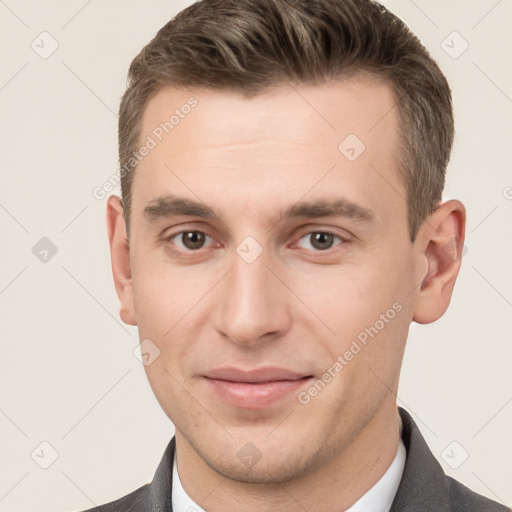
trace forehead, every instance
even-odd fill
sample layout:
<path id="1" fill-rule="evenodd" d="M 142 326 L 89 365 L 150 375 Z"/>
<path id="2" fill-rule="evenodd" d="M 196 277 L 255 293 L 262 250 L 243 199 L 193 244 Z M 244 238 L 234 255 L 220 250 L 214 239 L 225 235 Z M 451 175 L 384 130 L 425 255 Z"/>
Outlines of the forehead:
<path id="1" fill-rule="evenodd" d="M 133 210 L 142 210 L 149 201 L 167 192 L 210 202 L 245 205 L 245 214 L 280 202 L 298 200 L 308 193 L 309 198 L 338 192 L 369 207 L 392 191 L 388 200 L 403 202 L 405 193 L 398 172 L 398 112 L 391 87 L 385 83 L 361 77 L 311 86 L 286 84 L 265 93 L 248 98 L 235 92 L 206 89 L 179 89 L 167 87 L 159 91 L 149 102 L 142 119 L 139 143 L 152 147 L 138 164 L 133 185 Z"/>
<path id="2" fill-rule="evenodd" d="M 152 97 L 144 112 L 141 125 L 142 136 L 152 134 L 159 139 L 160 127 L 163 131 L 162 136 L 179 142 L 181 138 L 187 138 L 187 143 L 204 147 L 207 143 L 220 144 L 241 142 L 257 138 L 272 137 L 293 143 L 308 142 L 315 136 L 325 137 L 325 144 L 331 146 L 346 132 L 350 130 L 369 142 L 373 139 L 372 133 L 380 126 L 376 133 L 389 131 L 397 123 L 396 112 L 390 112 L 396 103 L 392 88 L 388 83 L 357 73 L 346 78 L 317 85 L 301 85 L 288 83 L 277 86 L 266 92 L 248 97 L 234 91 L 191 88 L 185 90 L 166 86 Z"/>

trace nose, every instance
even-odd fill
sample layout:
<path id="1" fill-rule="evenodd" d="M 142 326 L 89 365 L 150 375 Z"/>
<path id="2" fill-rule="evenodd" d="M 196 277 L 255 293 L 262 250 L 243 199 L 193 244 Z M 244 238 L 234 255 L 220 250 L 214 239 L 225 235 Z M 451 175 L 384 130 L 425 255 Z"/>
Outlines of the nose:
<path id="1" fill-rule="evenodd" d="M 269 270 L 269 261 L 264 252 L 254 261 L 249 263 L 236 253 L 233 256 L 233 264 L 231 270 L 221 282 L 216 297 L 217 302 L 213 316 L 214 325 L 218 332 L 233 343 L 247 348 L 258 346 L 263 342 L 277 339 L 290 329 L 291 319 L 289 304 L 290 298 L 283 283 L 277 278 L 275 269 Z"/>

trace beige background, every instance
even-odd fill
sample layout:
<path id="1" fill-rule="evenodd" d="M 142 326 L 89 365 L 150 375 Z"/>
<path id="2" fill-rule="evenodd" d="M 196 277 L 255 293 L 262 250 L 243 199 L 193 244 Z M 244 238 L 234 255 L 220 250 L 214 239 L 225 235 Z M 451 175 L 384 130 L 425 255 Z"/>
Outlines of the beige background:
<path id="1" fill-rule="evenodd" d="M 1 349 L 0 373 L 0 510 L 5 512 L 81 510 L 119 497 L 150 481 L 174 429 L 153 396 L 140 362 L 132 353 L 138 342 L 137 330 L 121 323 L 111 273 L 105 223 L 105 200 L 96 200 L 91 193 L 117 171 L 116 113 L 131 59 L 165 22 L 190 1 L 0 0 L 1 66 L 0 74 L 1 140 L 0 226 L 2 232 L 0 278 Z M 468 208 L 467 250 L 451 307 L 443 319 L 431 326 L 413 326 L 405 358 L 398 403 L 410 411 L 446 471 L 473 489 L 512 506 L 512 380 L 511 373 L 512 253 L 511 220 L 512 216 L 511 129 L 512 125 L 511 0 L 398 0 L 384 2 L 407 22 L 439 62 L 453 87 L 457 125 L 457 136 L 445 196 L 461 198 Z M 50 239 L 59 251 L 44 264 L 31 251 L 42 236 Z M 39 53 L 51 50 L 52 38 L 60 45 L 50 57 L 42 59 Z M 51 462 L 52 448 L 59 456 L 47 470 L 39 466 Z M 461 461 L 466 451 L 470 455 L 456 470 L 449 466 Z"/>

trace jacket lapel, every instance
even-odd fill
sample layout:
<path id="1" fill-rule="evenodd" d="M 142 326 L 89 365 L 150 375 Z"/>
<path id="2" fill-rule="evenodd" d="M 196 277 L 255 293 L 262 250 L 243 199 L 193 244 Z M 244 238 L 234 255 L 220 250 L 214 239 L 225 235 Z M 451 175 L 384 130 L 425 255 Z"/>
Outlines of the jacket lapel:
<path id="1" fill-rule="evenodd" d="M 402 436 L 407 452 L 403 475 L 391 508 L 390 512 L 416 512 L 420 510 L 424 512 L 448 512 L 452 510 L 444 471 L 429 449 L 417 426 L 408 412 L 399 407 L 399 411 L 402 421 Z"/>
<path id="2" fill-rule="evenodd" d="M 172 512 L 172 489 L 173 463 L 175 447 L 175 437 L 173 437 L 169 443 L 155 473 L 155 475 L 148 489 L 146 505 L 143 512 Z"/>

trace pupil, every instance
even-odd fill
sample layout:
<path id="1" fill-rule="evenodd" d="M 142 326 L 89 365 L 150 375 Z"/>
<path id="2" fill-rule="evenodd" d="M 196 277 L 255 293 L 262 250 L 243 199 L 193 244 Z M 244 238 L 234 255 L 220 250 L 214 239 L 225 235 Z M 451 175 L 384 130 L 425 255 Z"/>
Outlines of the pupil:
<path id="1" fill-rule="evenodd" d="M 190 249 L 195 249 L 199 248 L 203 245 L 205 238 L 204 233 L 193 231 L 195 232 L 191 232 L 183 233 L 182 240 L 185 246 Z"/>
<path id="2" fill-rule="evenodd" d="M 332 246 L 333 242 L 333 235 L 327 233 L 323 233 L 319 232 L 312 235 L 312 245 L 316 248 L 322 250 L 328 249 Z"/>

